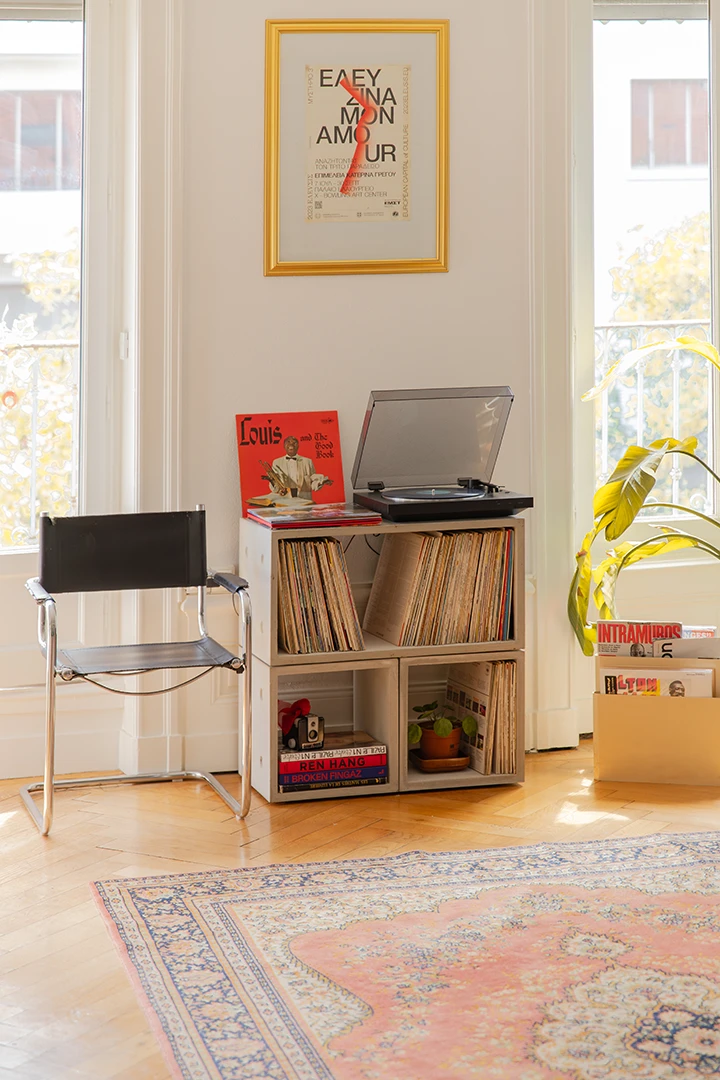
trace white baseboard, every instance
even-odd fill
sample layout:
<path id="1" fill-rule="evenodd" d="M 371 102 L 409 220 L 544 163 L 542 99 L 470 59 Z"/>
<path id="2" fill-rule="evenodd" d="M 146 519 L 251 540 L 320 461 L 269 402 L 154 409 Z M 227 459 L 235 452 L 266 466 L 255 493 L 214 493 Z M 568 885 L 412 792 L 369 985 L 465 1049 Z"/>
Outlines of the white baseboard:
<path id="1" fill-rule="evenodd" d="M 237 730 L 232 731 L 198 735 L 187 735 L 185 741 L 185 760 L 187 769 L 214 772 L 237 772 L 239 756 L 238 735 Z"/>
<path id="2" fill-rule="evenodd" d="M 123 701 L 87 685 L 76 684 L 65 686 L 58 684 L 56 721 L 56 773 L 105 771 L 118 769 L 118 740 L 123 714 Z M 44 691 L 32 691 L 0 693 L 0 778 L 7 779 L 41 775 L 44 767 L 45 745 L 45 706 Z"/>
<path id="3" fill-rule="evenodd" d="M 117 733 L 85 731 L 59 734 L 56 739 L 55 770 L 57 775 L 79 772 L 100 773 L 118 769 Z M 29 735 L 0 740 L 0 779 L 28 778 L 41 778 L 44 767 L 44 737 Z"/>
<path id="4" fill-rule="evenodd" d="M 576 747 L 579 743 L 578 728 L 578 715 L 573 708 L 537 711 L 529 717 L 530 722 L 529 729 L 535 731 L 535 748 L 541 750 L 572 747 Z"/>

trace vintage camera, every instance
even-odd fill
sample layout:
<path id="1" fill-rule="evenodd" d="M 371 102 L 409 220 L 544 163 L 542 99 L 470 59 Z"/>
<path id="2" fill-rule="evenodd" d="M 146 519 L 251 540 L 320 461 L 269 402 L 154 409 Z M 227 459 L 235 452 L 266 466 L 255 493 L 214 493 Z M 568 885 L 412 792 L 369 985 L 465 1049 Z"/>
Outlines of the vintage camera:
<path id="1" fill-rule="evenodd" d="M 298 743 L 298 749 L 303 750 L 323 749 L 324 740 L 324 717 L 310 713 L 305 716 L 299 717 L 297 721 Z"/>

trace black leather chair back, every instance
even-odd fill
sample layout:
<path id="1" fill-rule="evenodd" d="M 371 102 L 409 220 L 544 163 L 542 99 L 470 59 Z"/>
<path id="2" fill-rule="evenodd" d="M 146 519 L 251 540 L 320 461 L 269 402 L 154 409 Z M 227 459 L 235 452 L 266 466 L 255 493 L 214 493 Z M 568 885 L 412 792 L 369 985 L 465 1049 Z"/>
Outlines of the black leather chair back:
<path id="1" fill-rule="evenodd" d="M 207 578 L 205 510 L 54 518 L 43 514 L 40 523 L 40 583 L 50 594 L 98 591 L 204 586 Z"/>

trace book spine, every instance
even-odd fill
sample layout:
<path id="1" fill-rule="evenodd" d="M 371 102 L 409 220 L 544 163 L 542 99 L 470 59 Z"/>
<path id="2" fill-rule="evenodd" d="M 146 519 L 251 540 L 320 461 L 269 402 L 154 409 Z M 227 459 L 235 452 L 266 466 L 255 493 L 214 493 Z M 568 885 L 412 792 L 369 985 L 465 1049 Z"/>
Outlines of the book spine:
<path id="1" fill-rule="evenodd" d="M 373 779 L 369 778 L 339 781 L 316 783 L 312 783 L 300 785 L 282 785 L 278 788 L 281 793 L 311 790 L 334 789 L 349 787 L 382 785 L 388 783 L 387 777 Z"/>
<path id="2" fill-rule="evenodd" d="M 329 782 L 362 779 L 375 779 L 387 777 L 387 765 L 371 768 L 355 768 L 320 771 L 309 773 L 302 773 L 280 774 L 280 783 L 295 787 L 304 787 L 311 783 L 324 783 Z"/>
<path id="3" fill-rule="evenodd" d="M 301 773 L 311 775 L 316 772 L 322 772 L 340 769 L 374 768 L 387 765 L 387 754 L 382 754 L 352 756 L 340 755 L 333 757 L 319 758 L 315 760 L 287 762 L 281 759 L 279 765 L 279 774 L 284 775 L 289 775 Z"/>
<path id="4" fill-rule="evenodd" d="M 281 762 L 312 761 L 342 758 L 387 754 L 387 746 L 383 744 L 375 744 L 363 747 L 350 747 L 335 751 L 331 751 L 326 748 L 309 751 L 296 751 L 287 753 L 283 752 L 281 756 Z"/>

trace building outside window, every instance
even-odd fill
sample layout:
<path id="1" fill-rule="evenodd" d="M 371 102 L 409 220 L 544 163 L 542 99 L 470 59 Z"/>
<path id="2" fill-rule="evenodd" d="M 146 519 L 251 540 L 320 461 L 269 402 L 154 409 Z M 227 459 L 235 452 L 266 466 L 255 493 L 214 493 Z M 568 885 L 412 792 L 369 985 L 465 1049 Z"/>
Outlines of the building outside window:
<path id="1" fill-rule="evenodd" d="M 663 166 L 708 165 L 708 80 L 694 79 L 632 79 L 631 84 L 632 131 L 631 162 L 633 166 L 654 168 Z"/>

